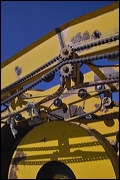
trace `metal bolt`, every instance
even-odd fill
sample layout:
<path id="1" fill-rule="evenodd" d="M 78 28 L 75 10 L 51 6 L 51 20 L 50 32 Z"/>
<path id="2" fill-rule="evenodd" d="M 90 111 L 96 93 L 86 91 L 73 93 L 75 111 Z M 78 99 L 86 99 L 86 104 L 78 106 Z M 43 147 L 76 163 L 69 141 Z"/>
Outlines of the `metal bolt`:
<path id="1" fill-rule="evenodd" d="M 70 52 L 66 49 L 62 49 L 64 50 L 62 51 L 64 55 L 68 55 L 69 53 Z"/>
<path id="2" fill-rule="evenodd" d="M 69 72 L 69 68 L 67 66 L 63 66 L 63 70 L 66 74 L 67 73 Z"/>
<path id="3" fill-rule="evenodd" d="M 17 114 L 15 117 L 16 120 L 19 121 L 22 119 L 22 115 L 21 114 Z"/>
<path id="4" fill-rule="evenodd" d="M 59 107 L 62 105 L 62 100 L 59 98 L 58 98 L 54 100 L 54 106 Z"/>
<path id="5" fill-rule="evenodd" d="M 96 87 L 95 85 L 95 90 L 98 91 L 103 90 L 104 89 L 104 85 L 97 85 Z"/>
<path id="6" fill-rule="evenodd" d="M 78 92 L 78 96 L 81 98 L 85 98 L 87 96 L 87 92 L 86 89 L 80 89 Z"/>
<path id="7" fill-rule="evenodd" d="M 102 88 L 101 84 L 100 86 L 99 84 L 97 87 L 98 90 L 101 90 Z"/>
<path id="8" fill-rule="evenodd" d="M 111 97 L 106 97 L 102 100 L 103 102 L 103 106 L 106 107 L 110 107 L 111 106 L 112 108 L 113 104 L 113 99 L 112 101 Z"/>

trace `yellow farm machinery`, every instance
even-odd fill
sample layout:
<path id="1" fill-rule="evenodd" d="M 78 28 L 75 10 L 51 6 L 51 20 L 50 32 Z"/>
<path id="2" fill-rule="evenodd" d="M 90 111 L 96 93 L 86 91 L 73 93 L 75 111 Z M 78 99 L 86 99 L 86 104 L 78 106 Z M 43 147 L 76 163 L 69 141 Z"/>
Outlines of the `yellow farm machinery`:
<path id="1" fill-rule="evenodd" d="M 119 4 L 116 2 L 112 4 L 80 17 L 68 22 L 52 31 L 21 51 L 5 61 L 1 65 L 1 106 L 4 107 L 1 111 L 1 178 L 4 179 L 119 179 L 119 103 L 112 97 L 119 92 L 119 66 L 118 62 L 119 52 Z M 53 85 L 56 80 L 56 74 L 59 82 L 59 85 Z M 46 89 L 40 89 L 42 82 Z M 87 67 L 90 71 L 83 73 Z M 35 86 L 39 84 L 39 88 L 34 89 Z M 46 84 L 52 84 L 48 89 Z M 107 64 L 103 63 L 105 59 Z"/>

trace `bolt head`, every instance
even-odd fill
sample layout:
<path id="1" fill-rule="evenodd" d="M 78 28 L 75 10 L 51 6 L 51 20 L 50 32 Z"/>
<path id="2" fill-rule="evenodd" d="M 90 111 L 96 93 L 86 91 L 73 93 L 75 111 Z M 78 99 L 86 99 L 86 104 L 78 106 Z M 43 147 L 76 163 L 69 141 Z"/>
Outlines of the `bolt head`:
<path id="1" fill-rule="evenodd" d="M 64 66 L 63 69 L 64 72 L 67 73 L 69 72 L 69 68 L 66 66 Z"/>
<path id="2" fill-rule="evenodd" d="M 62 100 L 59 98 L 58 98 L 54 100 L 54 106 L 59 107 L 62 105 Z"/>
<path id="3" fill-rule="evenodd" d="M 102 88 L 101 84 L 100 86 L 99 84 L 97 87 L 98 90 L 101 90 Z"/>
<path id="4" fill-rule="evenodd" d="M 104 85 L 97 85 L 96 87 L 95 85 L 95 90 L 98 91 L 103 90 L 104 89 Z"/>
<path id="5" fill-rule="evenodd" d="M 22 119 L 22 115 L 21 114 L 17 114 L 15 117 L 16 120 L 19 121 Z"/>
<path id="6" fill-rule="evenodd" d="M 68 55 L 69 53 L 70 52 L 66 49 L 63 49 L 62 53 L 65 55 Z"/>
<path id="7" fill-rule="evenodd" d="M 80 89 L 78 92 L 78 96 L 81 98 L 83 98 L 87 97 L 87 93 L 86 89 Z"/>

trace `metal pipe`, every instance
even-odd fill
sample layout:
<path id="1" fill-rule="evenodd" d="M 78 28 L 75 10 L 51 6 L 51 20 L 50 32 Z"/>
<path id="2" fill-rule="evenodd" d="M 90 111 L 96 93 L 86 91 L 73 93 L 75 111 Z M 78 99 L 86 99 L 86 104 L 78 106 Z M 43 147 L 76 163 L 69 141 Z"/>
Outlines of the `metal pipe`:
<path id="1" fill-rule="evenodd" d="M 58 90 L 54 93 L 46 98 L 45 98 L 42 100 L 36 103 L 35 104 L 36 107 L 38 105 L 44 103 L 60 95 L 60 93 L 61 95 L 64 89 L 65 83 L 65 79 L 66 78 L 62 77 L 60 79 L 60 86 Z M 22 112 L 31 108 L 31 106 L 27 106 L 18 111 L 16 111 L 12 113 L 10 113 L 2 117 L 1 116 L 1 120 L 2 120 L 9 117 L 15 116 L 17 114 Z"/>
<path id="2" fill-rule="evenodd" d="M 84 113 L 80 115 L 71 118 L 73 118 L 67 119 L 67 121 L 72 121 L 76 119 L 79 119 L 80 118 L 95 113 L 100 110 L 103 104 L 102 99 L 100 105 L 98 106 L 98 108 L 93 111 L 87 113 Z M 100 97 L 100 96 L 99 96 Z M 101 98 L 100 99 L 101 99 Z"/>
<path id="3" fill-rule="evenodd" d="M 106 84 L 115 83 L 119 82 L 119 78 L 112 80 L 103 80 L 100 82 L 89 82 L 83 83 L 79 85 L 79 88 L 88 87 L 99 85 Z"/>

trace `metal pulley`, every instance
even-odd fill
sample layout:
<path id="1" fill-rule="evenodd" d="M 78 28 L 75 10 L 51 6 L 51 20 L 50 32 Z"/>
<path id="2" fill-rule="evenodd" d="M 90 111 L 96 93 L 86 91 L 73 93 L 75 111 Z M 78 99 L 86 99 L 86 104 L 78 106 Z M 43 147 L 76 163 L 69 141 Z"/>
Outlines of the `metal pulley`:
<path id="1" fill-rule="evenodd" d="M 81 89 L 78 91 L 78 95 L 80 98 L 84 98 L 87 97 L 87 93 L 88 94 L 86 89 Z"/>
<path id="2" fill-rule="evenodd" d="M 59 107 L 62 105 L 62 100 L 60 98 L 56 98 L 54 101 L 54 106 Z"/>
<path id="3" fill-rule="evenodd" d="M 60 70 L 60 75 L 65 77 L 69 77 L 72 73 L 73 71 L 73 66 L 71 64 L 67 64 L 63 66 L 62 66 Z"/>
<path id="4" fill-rule="evenodd" d="M 19 121 L 23 118 L 21 114 L 17 114 L 15 117 L 16 121 Z"/>
<path id="5" fill-rule="evenodd" d="M 108 108 L 109 107 L 113 104 L 113 99 L 112 101 L 111 97 L 107 97 L 103 98 L 102 102 L 104 107 Z"/>
<path id="6" fill-rule="evenodd" d="M 55 72 L 52 73 L 48 76 L 43 79 L 44 82 L 49 82 L 53 80 L 55 76 Z"/>
<path id="7" fill-rule="evenodd" d="M 69 47 L 65 47 L 61 50 L 60 54 L 63 58 L 68 57 L 69 57 L 69 56 L 71 53 L 71 48 Z"/>
<path id="8" fill-rule="evenodd" d="M 100 91 L 104 90 L 105 86 L 103 84 L 101 85 L 97 85 L 95 86 L 95 90 L 99 92 Z"/>

